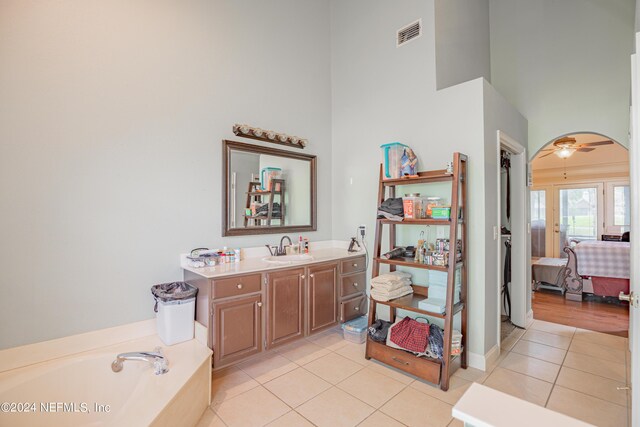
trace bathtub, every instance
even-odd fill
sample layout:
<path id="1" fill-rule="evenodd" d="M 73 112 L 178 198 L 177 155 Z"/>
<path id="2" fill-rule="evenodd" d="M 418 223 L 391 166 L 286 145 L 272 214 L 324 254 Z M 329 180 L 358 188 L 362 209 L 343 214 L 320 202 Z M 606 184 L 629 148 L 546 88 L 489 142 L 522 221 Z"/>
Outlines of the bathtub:
<path id="1" fill-rule="evenodd" d="M 210 385 L 210 350 L 194 339 L 168 348 L 155 335 L 103 348 L 7 371 L 0 374 L 0 426 L 104 426 L 188 425 L 189 421 L 184 418 L 194 412 L 195 423 L 209 403 Z M 125 361 L 123 371 L 115 373 L 111 370 L 111 363 L 118 353 L 135 351 L 152 350 L 157 346 L 161 347 L 169 362 L 169 373 L 155 376 L 152 366 L 145 362 Z M 175 425 L 169 418 L 177 416 L 180 422 Z"/>

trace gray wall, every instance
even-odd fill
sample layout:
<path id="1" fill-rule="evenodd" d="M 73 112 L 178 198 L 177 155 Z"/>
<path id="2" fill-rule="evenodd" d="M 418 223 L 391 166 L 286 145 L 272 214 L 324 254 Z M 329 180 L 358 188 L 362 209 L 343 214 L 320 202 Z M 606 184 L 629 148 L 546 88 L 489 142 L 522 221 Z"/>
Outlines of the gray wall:
<path id="1" fill-rule="evenodd" d="M 493 293 L 490 308 L 486 308 L 489 297 L 485 288 L 485 276 L 496 280 L 491 289 L 497 288 L 497 275 L 496 258 L 485 257 L 485 230 L 493 224 L 495 215 L 488 218 L 486 211 L 495 213 L 496 201 L 486 209 L 485 190 L 495 194 L 496 184 L 487 188 L 485 173 L 497 173 L 496 161 L 485 167 L 485 143 L 491 143 L 495 150 L 495 128 L 490 142 L 484 125 L 497 126 L 526 141 L 526 121 L 512 109 L 497 101 L 482 78 L 436 91 L 436 46 L 434 1 L 414 1 L 392 2 L 359 0 L 345 1 L 333 0 L 332 5 L 332 69 L 333 159 L 333 229 L 334 235 L 352 235 L 359 224 L 366 224 L 369 230 L 369 245 L 373 244 L 380 144 L 399 141 L 413 147 L 420 160 L 419 170 L 443 168 L 456 150 L 469 155 L 469 251 L 471 255 L 469 265 L 469 348 L 471 353 L 482 355 L 496 344 L 497 296 Z M 421 17 L 425 31 L 422 37 L 400 48 L 395 45 L 395 31 L 402 26 Z M 490 121 L 485 121 L 485 95 L 488 91 L 491 100 L 486 107 L 492 109 Z M 420 229 L 413 229 L 413 238 L 417 240 Z M 485 328 L 493 335 L 485 337 Z"/>
<path id="2" fill-rule="evenodd" d="M 497 325 L 498 317 L 497 295 L 500 293 L 501 273 L 497 266 L 498 255 L 495 241 L 493 237 L 493 225 L 500 227 L 496 210 L 498 205 L 497 192 L 498 181 L 497 172 L 499 168 L 498 156 L 497 130 L 502 131 L 525 147 L 528 147 L 527 134 L 527 120 L 492 86 L 485 81 L 483 86 L 485 152 L 484 163 L 485 173 L 484 177 L 485 187 L 485 210 L 486 220 L 484 230 L 484 254 L 486 266 L 485 273 L 485 293 L 486 327 L 484 331 L 485 337 L 485 351 L 489 351 L 492 345 L 497 342 L 497 329 L 493 326 Z"/>
<path id="3" fill-rule="evenodd" d="M 318 155 L 318 233 L 306 233 L 314 241 L 331 238 L 331 136 L 329 2 L 312 0 L 234 1 L 164 0 L 63 1 L 7 0 L 0 2 L 0 164 L 0 271 L 0 349 L 153 317 L 150 285 L 182 278 L 177 255 L 198 246 L 252 246 L 275 242 L 279 236 L 221 239 L 221 139 L 234 137 L 230 129 L 235 121 L 307 137 L 311 143 L 305 151 Z"/>
<path id="4" fill-rule="evenodd" d="M 436 83 L 438 90 L 483 76 L 487 81 L 491 81 L 490 74 L 490 37 L 489 0 L 435 0 L 435 35 L 436 57 Z"/>
<path id="5" fill-rule="evenodd" d="M 490 0 L 491 28 L 491 74 L 493 86 L 529 120 L 529 151 L 531 158 L 542 147 L 552 140 L 564 134 L 585 131 L 601 133 L 628 147 L 630 83 L 630 57 L 633 47 L 635 0 L 594 0 L 586 2 L 582 0 Z"/>

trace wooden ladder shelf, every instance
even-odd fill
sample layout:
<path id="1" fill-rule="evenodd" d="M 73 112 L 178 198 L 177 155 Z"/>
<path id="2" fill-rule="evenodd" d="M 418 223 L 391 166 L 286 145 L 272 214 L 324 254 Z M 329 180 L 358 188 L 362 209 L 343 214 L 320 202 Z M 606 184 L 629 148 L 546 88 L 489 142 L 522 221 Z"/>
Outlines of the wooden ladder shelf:
<path id="1" fill-rule="evenodd" d="M 430 312 L 419 308 L 418 302 L 428 296 L 428 287 L 413 285 L 414 294 L 384 302 L 370 299 L 369 318 L 369 326 L 376 320 L 376 309 L 379 304 L 389 307 L 390 321 L 394 321 L 398 309 L 444 320 L 444 340 L 442 360 L 415 356 L 411 353 L 387 346 L 368 337 L 366 343 L 366 359 L 373 358 L 394 367 L 439 385 L 444 392 L 448 390 L 452 371 L 451 366 L 455 357 L 460 357 L 460 367 L 467 369 L 467 239 L 466 234 L 467 206 L 467 156 L 460 153 L 453 153 L 453 174 L 449 174 L 444 170 L 421 172 L 415 177 L 384 180 L 382 164 L 380 170 L 378 201 L 379 206 L 386 198 L 387 188 L 390 198 L 396 197 L 396 186 L 442 182 L 451 182 L 451 219 L 407 219 L 400 221 L 378 219 L 376 225 L 375 244 L 372 276 L 377 277 L 380 273 L 380 264 L 388 264 L 391 272 L 398 266 L 447 272 L 447 282 L 445 308 L 445 314 Z M 390 251 L 396 247 L 396 227 L 400 225 L 429 225 L 449 227 L 450 252 L 453 252 L 448 266 L 429 265 L 415 262 L 412 258 L 395 258 L 387 259 L 381 256 L 383 226 L 389 226 L 389 239 Z M 454 315 L 461 314 L 460 329 L 462 336 L 462 351 L 460 356 L 451 356 L 451 346 Z M 460 275 L 460 300 L 455 304 L 456 272 Z M 458 239 L 462 244 L 461 260 L 456 258 L 456 250 Z"/>

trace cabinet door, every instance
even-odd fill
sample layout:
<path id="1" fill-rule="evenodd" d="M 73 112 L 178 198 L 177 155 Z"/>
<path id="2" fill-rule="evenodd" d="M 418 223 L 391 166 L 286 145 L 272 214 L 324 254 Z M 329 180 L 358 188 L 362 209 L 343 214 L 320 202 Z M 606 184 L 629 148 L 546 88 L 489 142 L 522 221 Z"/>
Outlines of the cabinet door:
<path id="1" fill-rule="evenodd" d="M 261 326 L 262 296 L 258 294 L 223 302 L 217 302 L 213 304 L 215 330 L 214 345 L 214 366 L 219 367 L 255 354 L 261 351 Z"/>
<path id="2" fill-rule="evenodd" d="M 308 322 L 309 334 L 329 326 L 337 323 L 337 264 L 327 264 L 308 268 L 308 304 L 309 314 Z"/>
<path id="3" fill-rule="evenodd" d="M 303 315 L 304 301 L 304 268 L 297 268 L 268 274 L 267 295 L 267 347 L 271 348 L 296 339 L 304 335 L 304 319 Z"/>

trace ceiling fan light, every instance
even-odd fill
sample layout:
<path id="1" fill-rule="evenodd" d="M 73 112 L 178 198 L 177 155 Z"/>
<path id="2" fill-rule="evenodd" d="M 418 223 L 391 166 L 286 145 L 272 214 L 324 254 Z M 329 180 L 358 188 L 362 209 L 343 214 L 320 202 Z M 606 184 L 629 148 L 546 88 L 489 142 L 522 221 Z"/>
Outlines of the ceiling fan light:
<path id="1" fill-rule="evenodd" d="M 555 153 L 559 158 L 564 159 L 569 158 L 576 150 L 577 149 L 573 148 L 564 147 L 557 151 L 555 151 Z"/>

